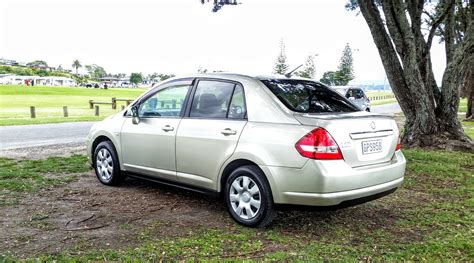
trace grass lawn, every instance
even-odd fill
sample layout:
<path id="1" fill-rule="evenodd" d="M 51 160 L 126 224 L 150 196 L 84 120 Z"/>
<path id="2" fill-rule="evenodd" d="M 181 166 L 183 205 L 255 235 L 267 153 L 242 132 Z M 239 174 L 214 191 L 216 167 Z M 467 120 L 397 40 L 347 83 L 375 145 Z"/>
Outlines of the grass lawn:
<path id="1" fill-rule="evenodd" d="M 116 110 L 111 109 L 111 105 L 100 105 L 100 117 L 94 116 L 94 109 L 89 108 L 89 100 L 105 102 L 111 102 L 111 97 L 131 99 L 135 99 L 147 89 L 123 89 L 113 88 L 105 90 L 80 87 L 45 87 L 39 86 L 29 87 L 22 85 L 0 85 L 0 125 L 10 125 L 33 124 L 59 122 L 78 121 L 92 121 L 101 120 L 109 115 L 119 111 L 124 102 L 119 102 Z M 31 120 L 30 116 L 30 106 L 36 106 L 36 118 Z M 69 117 L 63 118 L 62 106 L 68 106 Z"/>
<path id="2" fill-rule="evenodd" d="M 375 106 L 387 104 L 397 103 L 397 100 L 395 99 L 388 99 L 384 100 L 372 100 L 370 103 L 370 104 L 372 107 Z"/>
<path id="3" fill-rule="evenodd" d="M 389 91 L 367 91 L 366 94 L 367 97 L 382 96 L 393 95 L 393 92 Z"/>
<path id="4" fill-rule="evenodd" d="M 467 99 L 465 98 L 461 98 L 458 110 L 458 112 L 464 112 L 464 114 L 467 110 Z"/>
<path id="5" fill-rule="evenodd" d="M 474 122 L 472 121 L 462 121 L 462 126 L 463 124 L 464 131 L 470 138 L 474 140 Z"/>
<path id="6" fill-rule="evenodd" d="M 375 97 L 385 96 L 389 96 L 394 94 L 392 92 L 376 91 L 368 91 L 370 92 L 366 92 L 366 96 L 371 100 L 370 105 L 371 103 L 371 106 L 383 105 L 386 104 L 397 103 L 397 100 L 394 98 L 385 99 L 381 100 L 375 100 Z"/>
<path id="7" fill-rule="evenodd" d="M 42 261 L 145 261 L 180 260 L 196 261 L 231 260 L 324 261 L 330 260 L 347 261 L 471 261 L 474 257 L 474 240 L 473 236 L 474 222 L 474 154 L 467 153 L 435 151 L 403 150 L 408 162 L 404 185 L 390 196 L 355 207 L 330 212 L 306 211 L 285 211 L 280 213 L 276 221 L 266 229 L 245 228 L 231 222 L 225 227 L 216 227 L 208 222 L 199 222 L 184 224 L 177 222 L 155 221 L 151 217 L 144 228 L 134 228 L 133 222 L 119 226 L 121 230 L 134 229 L 127 233 L 129 239 L 138 239 L 138 243 L 104 249 L 90 247 L 86 249 L 81 245 L 49 254 L 41 251 L 31 255 L 22 256 L 0 253 L 0 261 L 17 260 L 21 258 L 38 259 Z M 86 170 L 84 156 L 73 156 L 34 161 L 21 161 L 0 159 L 0 192 L 12 194 L 26 193 L 59 184 L 68 184 L 68 180 L 56 181 L 49 180 L 49 173 L 56 171 L 82 172 Z M 209 211 L 217 218 L 226 218 L 225 210 Z M 64 223 L 55 228 L 53 220 L 50 231 L 64 231 Z M 124 185 L 118 191 L 128 191 Z"/>

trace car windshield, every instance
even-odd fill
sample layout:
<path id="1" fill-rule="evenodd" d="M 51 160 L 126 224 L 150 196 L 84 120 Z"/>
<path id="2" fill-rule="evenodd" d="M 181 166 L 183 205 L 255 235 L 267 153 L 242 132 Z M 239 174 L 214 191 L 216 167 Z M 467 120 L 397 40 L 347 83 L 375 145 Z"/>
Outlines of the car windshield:
<path id="1" fill-rule="evenodd" d="M 292 111 L 306 113 L 326 113 L 349 112 L 359 111 L 359 109 L 338 93 L 316 82 L 303 80 L 281 79 L 269 79 L 265 80 L 261 80 L 279 99 L 287 107 Z"/>

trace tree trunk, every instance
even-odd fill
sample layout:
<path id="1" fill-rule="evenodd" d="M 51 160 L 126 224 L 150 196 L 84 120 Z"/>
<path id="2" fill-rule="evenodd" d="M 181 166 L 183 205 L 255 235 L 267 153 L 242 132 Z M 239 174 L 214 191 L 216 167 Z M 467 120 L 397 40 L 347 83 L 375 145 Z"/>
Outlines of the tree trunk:
<path id="1" fill-rule="evenodd" d="M 459 63 L 463 66 L 460 70 L 462 74 L 461 94 L 467 98 L 467 104 L 466 119 L 474 120 L 474 17 L 474 4 L 471 7 L 471 17 L 470 24 L 467 25 L 466 36 L 463 49 L 464 53 L 462 57 L 463 61 Z"/>
<path id="2" fill-rule="evenodd" d="M 447 44 L 450 51 L 447 68 L 443 77 L 443 87 L 440 91 L 434 80 L 429 53 L 430 44 L 428 45 L 423 37 L 420 37 L 420 27 L 421 15 L 419 3 L 411 2 L 407 9 L 410 14 L 410 21 L 406 15 L 406 6 L 402 0 L 382 1 L 383 17 L 374 0 L 370 1 L 357 1 L 362 14 L 368 25 L 378 50 L 391 87 L 406 117 L 402 143 L 408 146 L 429 147 L 433 146 L 439 147 L 449 141 L 456 140 L 470 149 L 474 149 L 474 145 L 463 132 L 462 126 L 457 117 L 457 111 L 459 103 L 459 90 L 460 84 L 459 72 L 470 67 L 465 67 L 467 61 L 462 57 L 466 49 L 456 49 L 451 41 Z"/>

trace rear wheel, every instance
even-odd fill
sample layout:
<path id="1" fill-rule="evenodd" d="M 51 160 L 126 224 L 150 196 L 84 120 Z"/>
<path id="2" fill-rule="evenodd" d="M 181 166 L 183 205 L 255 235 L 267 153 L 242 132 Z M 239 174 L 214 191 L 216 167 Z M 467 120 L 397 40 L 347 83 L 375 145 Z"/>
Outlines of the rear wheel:
<path id="1" fill-rule="evenodd" d="M 263 174 L 258 167 L 251 165 L 240 167 L 233 171 L 227 180 L 225 190 L 225 199 L 228 210 L 234 220 L 243 225 L 251 227 L 263 227 L 271 223 L 276 214 L 273 207 L 273 200 L 270 188 Z"/>
<path id="2" fill-rule="evenodd" d="M 93 157 L 93 166 L 95 170 L 96 175 L 100 182 L 106 185 L 117 185 L 124 179 L 120 172 L 120 168 L 115 148 L 110 141 L 104 141 L 99 143 L 95 149 Z"/>

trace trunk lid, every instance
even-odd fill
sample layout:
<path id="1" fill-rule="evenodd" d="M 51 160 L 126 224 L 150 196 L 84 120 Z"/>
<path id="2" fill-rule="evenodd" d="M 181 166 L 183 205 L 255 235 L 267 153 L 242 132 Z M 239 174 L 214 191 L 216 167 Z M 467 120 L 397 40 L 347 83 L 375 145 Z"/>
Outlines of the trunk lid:
<path id="1" fill-rule="evenodd" d="M 361 112 L 330 114 L 312 114 L 296 113 L 295 117 L 301 124 L 314 127 L 321 127 L 327 130 L 337 143 L 342 153 L 344 160 L 352 167 L 358 167 L 362 166 L 382 163 L 390 161 L 394 154 L 399 134 L 398 128 L 392 116 L 376 114 L 361 111 Z"/>

